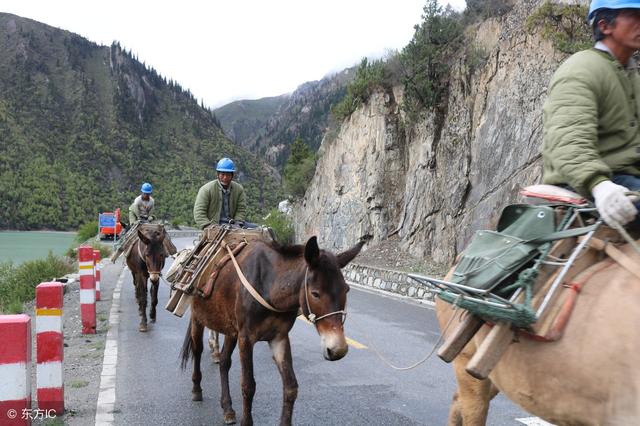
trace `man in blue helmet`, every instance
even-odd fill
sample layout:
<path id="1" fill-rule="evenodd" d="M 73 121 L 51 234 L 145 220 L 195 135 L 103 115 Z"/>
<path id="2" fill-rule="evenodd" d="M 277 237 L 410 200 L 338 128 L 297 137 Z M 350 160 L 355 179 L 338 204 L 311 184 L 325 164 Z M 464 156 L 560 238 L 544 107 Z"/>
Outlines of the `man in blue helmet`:
<path id="1" fill-rule="evenodd" d="M 152 190 L 152 184 L 144 182 L 141 187 L 141 193 L 129 207 L 129 221 L 131 226 L 136 222 L 142 220 L 153 220 L 151 213 L 154 207 L 154 200 L 151 196 Z"/>
<path id="2" fill-rule="evenodd" d="M 566 185 L 588 197 L 592 197 L 603 220 L 611 226 L 626 225 L 636 218 L 640 202 L 635 204 L 625 195 L 629 190 L 640 191 L 640 78 L 637 64 L 632 55 L 640 49 L 640 0 L 592 0 L 588 17 L 596 42 L 593 48 L 573 54 L 558 69 L 551 80 L 543 110 L 544 142 L 542 151 L 544 183 Z"/>
<path id="3" fill-rule="evenodd" d="M 194 218 L 198 227 L 202 229 L 212 224 L 225 223 L 231 221 L 241 222 L 245 220 L 246 210 L 246 198 L 244 190 L 241 184 L 233 181 L 234 174 L 236 170 L 234 163 L 231 159 L 225 157 L 218 161 L 216 168 L 217 175 L 217 179 L 209 182 L 204 185 L 199 189 L 195 202 L 193 210 Z"/>

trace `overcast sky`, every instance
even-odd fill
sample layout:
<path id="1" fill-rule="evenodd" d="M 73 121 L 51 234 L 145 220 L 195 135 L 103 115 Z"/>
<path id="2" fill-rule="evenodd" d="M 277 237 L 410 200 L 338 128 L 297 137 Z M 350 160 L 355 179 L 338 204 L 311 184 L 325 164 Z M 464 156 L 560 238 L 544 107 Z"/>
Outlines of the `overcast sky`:
<path id="1" fill-rule="evenodd" d="M 304 82 L 320 79 L 326 75 L 358 63 L 362 57 L 380 57 L 390 50 L 398 50 L 405 46 L 413 35 L 413 26 L 420 22 L 425 0 L 223 0 L 180 0 L 169 2 L 145 0 L 0 0 L 0 12 L 8 12 L 76 33 L 98 44 L 109 45 L 115 40 L 165 77 L 173 79 L 208 106 L 214 108 L 239 99 L 254 99 L 288 93 Z M 465 0 L 441 0 L 441 4 L 449 3 L 458 10 L 464 9 Z"/>

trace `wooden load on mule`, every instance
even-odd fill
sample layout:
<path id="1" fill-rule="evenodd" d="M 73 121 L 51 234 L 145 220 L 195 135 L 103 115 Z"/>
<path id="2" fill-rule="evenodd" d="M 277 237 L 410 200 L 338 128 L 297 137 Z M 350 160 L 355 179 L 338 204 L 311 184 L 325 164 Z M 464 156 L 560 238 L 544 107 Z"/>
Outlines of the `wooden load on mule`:
<path id="1" fill-rule="evenodd" d="M 121 240 L 116 243 L 116 248 L 111 257 L 110 258 L 111 262 L 115 263 L 119 256 L 124 253 L 124 257 L 126 258 L 134 243 L 138 238 L 137 231 L 141 224 L 141 222 L 135 222 L 128 230 L 122 238 Z"/>
<path id="2" fill-rule="evenodd" d="M 496 231 L 478 231 L 469 246 L 463 251 L 456 265 L 444 280 L 411 274 L 410 277 L 428 286 L 440 299 L 466 310 L 466 314 L 439 350 L 438 355 L 447 362 L 451 362 L 472 338 L 485 322 L 494 325 L 467 365 L 466 372 L 479 379 L 485 380 L 513 339 L 515 329 L 540 341 L 553 341 L 560 338 L 571 313 L 581 284 L 608 264 L 600 261 L 604 251 L 608 254 L 617 250 L 611 243 L 625 242 L 618 232 L 604 225 L 597 215 L 595 208 L 579 195 L 561 188 L 545 185 L 533 185 L 520 192 L 536 204 L 520 204 L 507 206 L 502 212 Z"/>
<path id="3" fill-rule="evenodd" d="M 210 296 L 215 282 L 216 274 L 231 258 L 229 251 L 235 256 L 250 243 L 255 240 L 270 241 L 274 240 L 270 228 L 255 228 L 249 229 L 241 228 L 228 224 L 210 226 L 204 229 L 201 238 L 193 249 L 181 251 L 168 272 L 166 278 L 172 285 L 172 294 L 165 308 L 177 316 L 182 317 L 190 303 L 190 298 L 194 295 L 205 298 Z"/>

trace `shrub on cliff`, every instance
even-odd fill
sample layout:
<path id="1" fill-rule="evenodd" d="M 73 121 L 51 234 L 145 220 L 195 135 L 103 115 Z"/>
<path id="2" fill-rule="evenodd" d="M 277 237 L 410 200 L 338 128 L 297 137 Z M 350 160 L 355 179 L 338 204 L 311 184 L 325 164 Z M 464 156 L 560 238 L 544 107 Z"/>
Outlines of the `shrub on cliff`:
<path id="1" fill-rule="evenodd" d="M 527 20 L 527 30 L 532 32 L 538 29 L 542 29 L 542 36 L 546 39 L 551 41 L 554 47 L 564 53 L 571 54 L 582 50 L 587 49 L 593 45 L 591 30 L 585 21 L 585 17 L 588 12 L 588 7 L 577 4 L 554 4 L 546 1 L 542 6 L 537 9 Z"/>
<path id="2" fill-rule="evenodd" d="M 293 198 L 302 198 L 314 175 L 316 162 L 315 155 L 301 138 L 297 138 L 291 146 L 291 152 L 284 169 L 284 187 L 286 192 Z"/>
<path id="3" fill-rule="evenodd" d="M 402 52 L 400 58 L 403 70 L 403 80 L 405 91 L 405 102 L 403 106 L 408 113 L 415 113 L 421 110 L 441 107 L 448 92 L 450 64 L 449 59 L 461 44 L 463 28 L 460 15 L 448 6 L 444 10 L 436 0 L 428 0 L 423 9 L 422 23 L 414 27 L 415 31 L 412 39 Z"/>
<path id="4" fill-rule="evenodd" d="M 274 207 L 264 219 L 264 225 L 270 227 L 273 231 L 278 242 L 282 244 L 289 244 L 293 243 L 294 237 L 294 230 L 292 221 L 287 214 L 280 211 Z"/>
<path id="5" fill-rule="evenodd" d="M 380 60 L 369 61 L 367 58 L 363 58 L 356 72 L 354 80 L 347 86 L 347 93 L 341 101 L 331 107 L 331 113 L 340 121 L 350 116 L 358 107 L 366 102 L 375 90 L 388 84 L 384 61 Z"/>

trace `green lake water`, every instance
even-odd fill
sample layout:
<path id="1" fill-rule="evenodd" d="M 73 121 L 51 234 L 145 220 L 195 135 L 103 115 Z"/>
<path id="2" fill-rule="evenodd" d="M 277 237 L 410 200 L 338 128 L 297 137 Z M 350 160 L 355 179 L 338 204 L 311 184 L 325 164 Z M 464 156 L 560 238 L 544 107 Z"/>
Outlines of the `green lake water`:
<path id="1" fill-rule="evenodd" d="M 52 251 L 54 255 L 64 255 L 73 244 L 76 233 L 72 232 L 27 231 L 0 231 L 0 262 L 12 261 L 15 265 L 19 265 L 25 261 L 43 258 L 47 256 L 49 251 Z"/>

